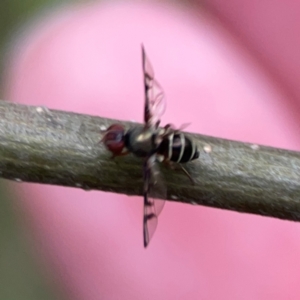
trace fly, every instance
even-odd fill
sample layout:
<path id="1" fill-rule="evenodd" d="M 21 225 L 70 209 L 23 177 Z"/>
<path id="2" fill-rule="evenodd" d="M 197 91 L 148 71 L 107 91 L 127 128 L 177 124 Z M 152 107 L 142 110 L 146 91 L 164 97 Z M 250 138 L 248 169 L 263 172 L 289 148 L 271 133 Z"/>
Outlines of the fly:
<path id="1" fill-rule="evenodd" d="M 163 129 L 159 128 L 160 119 L 164 112 L 166 107 L 166 103 L 163 90 L 158 82 L 154 79 L 154 72 L 150 62 L 147 57 L 143 45 L 142 48 L 142 63 L 144 79 L 145 104 L 144 107 L 144 127 L 139 127 L 135 126 L 126 131 L 124 126 L 120 124 L 113 124 L 106 129 L 103 136 L 102 141 L 108 150 L 112 152 L 113 157 L 126 155 L 132 153 L 139 157 L 144 158 L 143 173 L 144 184 L 143 191 L 144 204 L 143 227 L 143 235 L 144 247 L 147 247 L 157 227 L 157 218 L 164 206 L 165 201 L 159 199 L 165 199 L 167 194 L 165 185 L 160 173 L 157 158 L 158 155 L 163 157 L 164 162 L 169 163 L 177 163 L 189 178 L 193 181 L 192 177 L 188 173 L 181 164 L 199 158 L 199 153 L 196 143 L 189 137 L 181 131 L 186 125 L 178 129 L 174 129 L 172 125 L 168 123 Z"/>

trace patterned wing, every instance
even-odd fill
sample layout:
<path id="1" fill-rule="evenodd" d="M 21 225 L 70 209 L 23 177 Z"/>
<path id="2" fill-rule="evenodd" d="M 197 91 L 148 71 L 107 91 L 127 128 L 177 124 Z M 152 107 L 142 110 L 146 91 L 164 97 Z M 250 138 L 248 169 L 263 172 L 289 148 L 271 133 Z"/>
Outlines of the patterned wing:
<path id="1" fill-rule="evenodd" d="M 145 127 L 149 128 L 152 127 L 157 127 L 160 121 L 160 119 L 164 112 L 166 107 L 166 103 L 163 90 L 159 84 L 154 77 L 154 72 L 150 62 L 146 55 L 144 48 L 142 44 L 142 60 L 144 77 L 145 99 L 145 104 L 144 117 Z"/>
<path id="2" fill-rule="evenodd" d="M 166 201 L 158 199 L 159 198 L 166 199 L 166 189 L 163 181 L 160 174 L 156 160 L 156 155 L 153 155 L 145 161 L 144 170 L 144 206 L 143 227 L 144 247 L 147 247 L 156 229 L 157 225 L 157 217 L 161 212 L 164 206 L 165 202 Z"/>

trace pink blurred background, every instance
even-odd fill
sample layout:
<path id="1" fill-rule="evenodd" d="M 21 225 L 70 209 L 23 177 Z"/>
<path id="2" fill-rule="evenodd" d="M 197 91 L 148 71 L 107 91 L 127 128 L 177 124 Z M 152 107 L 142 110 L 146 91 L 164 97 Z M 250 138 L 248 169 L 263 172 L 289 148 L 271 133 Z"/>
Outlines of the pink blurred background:
<path id="1" fill-rule="evenodd" d="M 6 99 L 30 105 L 45 105 L 51 108 L 120 119 L 142 121 L 143 95 L 140 43 L 144 44 L 159 81 L 166 93 L 168 106 L 162 122 L 180 124 L 191 122 L 190 131 L 221 137 L 291 149 L 300 150 L 299 124 L 300 90 L 298 83 L 300 78 L 300 44 L 298 40 L 300 1 L 227 1 L 207 0 L 204 4 L 196 1 L 187 3 L 171 2 L 105 2 L 66 6 L 40 17 L 15 39 L 7 64 L 4 81 Z M 23 224 L 34 242 L 34 250 L 40 263 L 51 280 L 63 291 L 68 299 L 300 299 L 298 279 L 300 272 L 300 224 L 257 216 L 168 202 L 159 219 L 159 225 L 150 246 L 145 250 L 142 244 L 142 198 L 98 192 L 86 192 L 76 189 L 24 183 L 9 185 L 18 195 L 18 203 Z"/>

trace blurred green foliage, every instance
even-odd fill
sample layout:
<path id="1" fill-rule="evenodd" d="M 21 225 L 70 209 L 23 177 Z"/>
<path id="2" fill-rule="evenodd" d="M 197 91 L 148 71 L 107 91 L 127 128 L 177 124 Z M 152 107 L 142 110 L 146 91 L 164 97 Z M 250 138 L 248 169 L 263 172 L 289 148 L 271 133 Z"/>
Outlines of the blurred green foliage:
<path id="1" fill-rule="evenodd" d="M 12 198 L 4 191 L 5 180 L 0 183 L 0 300 L 33 300 L 37 299 L 42 300 L 62 298 L 52 289 L 44 276 L 44 272 L 38 268 L 31 247 L 28 246 L 29 240 L 24 237 L 21 229 L 16 221 L 17 216 L 14 212 Z M 51 9 L 58 4 L 77 1 L 66 0 L 62 1 L 54 0 L 0 0 L 0 98 L 3 98 L 2 85 L 2 79 L 4 78 L 3 67 L 8 44 L 12 39 L 18 29 L 27 24 L 41 12 L 44 13 L 47 8 Z"/>
<path id="2" fill-rule="evenodd" d="M 31 19 L 36 17 L 39 13 L 56 6 L 56 5 L 68 2 L 76 2 L 76 0 L 36 0 L 0 0 L 0 87 L 3 76 L 3 65 L 7 43 L 8 43 L 18 30 L 20 28 L 29 22 Z M 0 88 L 0 96 L 1 98 L 3 95 Z"/>
<path id="3" fill-rule="evenodd" d="M 0 189 L 0 300 L 30 300 L 41 299 L 46 300 L 61 298 L 58 294 L 58 290 L 56 293 L 52 291 L 44 276 L 44 272 L 38 267 L 37 263 L 34 259 L 31 247 L 28 244 L 29 241 L 26 237 L 22 236 L 22 231 L 19 226 L 20 222 L 16 222 L 17 214 L 14 214 L 14 204 L 5 192 L 5 189 L 2 182 Z"/>

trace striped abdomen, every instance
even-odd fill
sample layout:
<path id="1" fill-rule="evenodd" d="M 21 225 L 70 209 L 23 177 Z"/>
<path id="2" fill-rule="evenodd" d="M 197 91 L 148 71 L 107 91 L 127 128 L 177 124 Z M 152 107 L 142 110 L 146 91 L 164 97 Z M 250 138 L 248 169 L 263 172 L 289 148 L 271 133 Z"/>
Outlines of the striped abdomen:
<path id="1" fill-rule="evenodd" d="M 185 163 L 192 160 L 199 158 L 199 152 L 196 145 L 193 140 L 192 140 L 181 132 L 179 133 L 173 133 L 165 137 L 161 143 L 158 149 L 157 153 L 164 156 L 168 160 L 179 163 Z"/>

